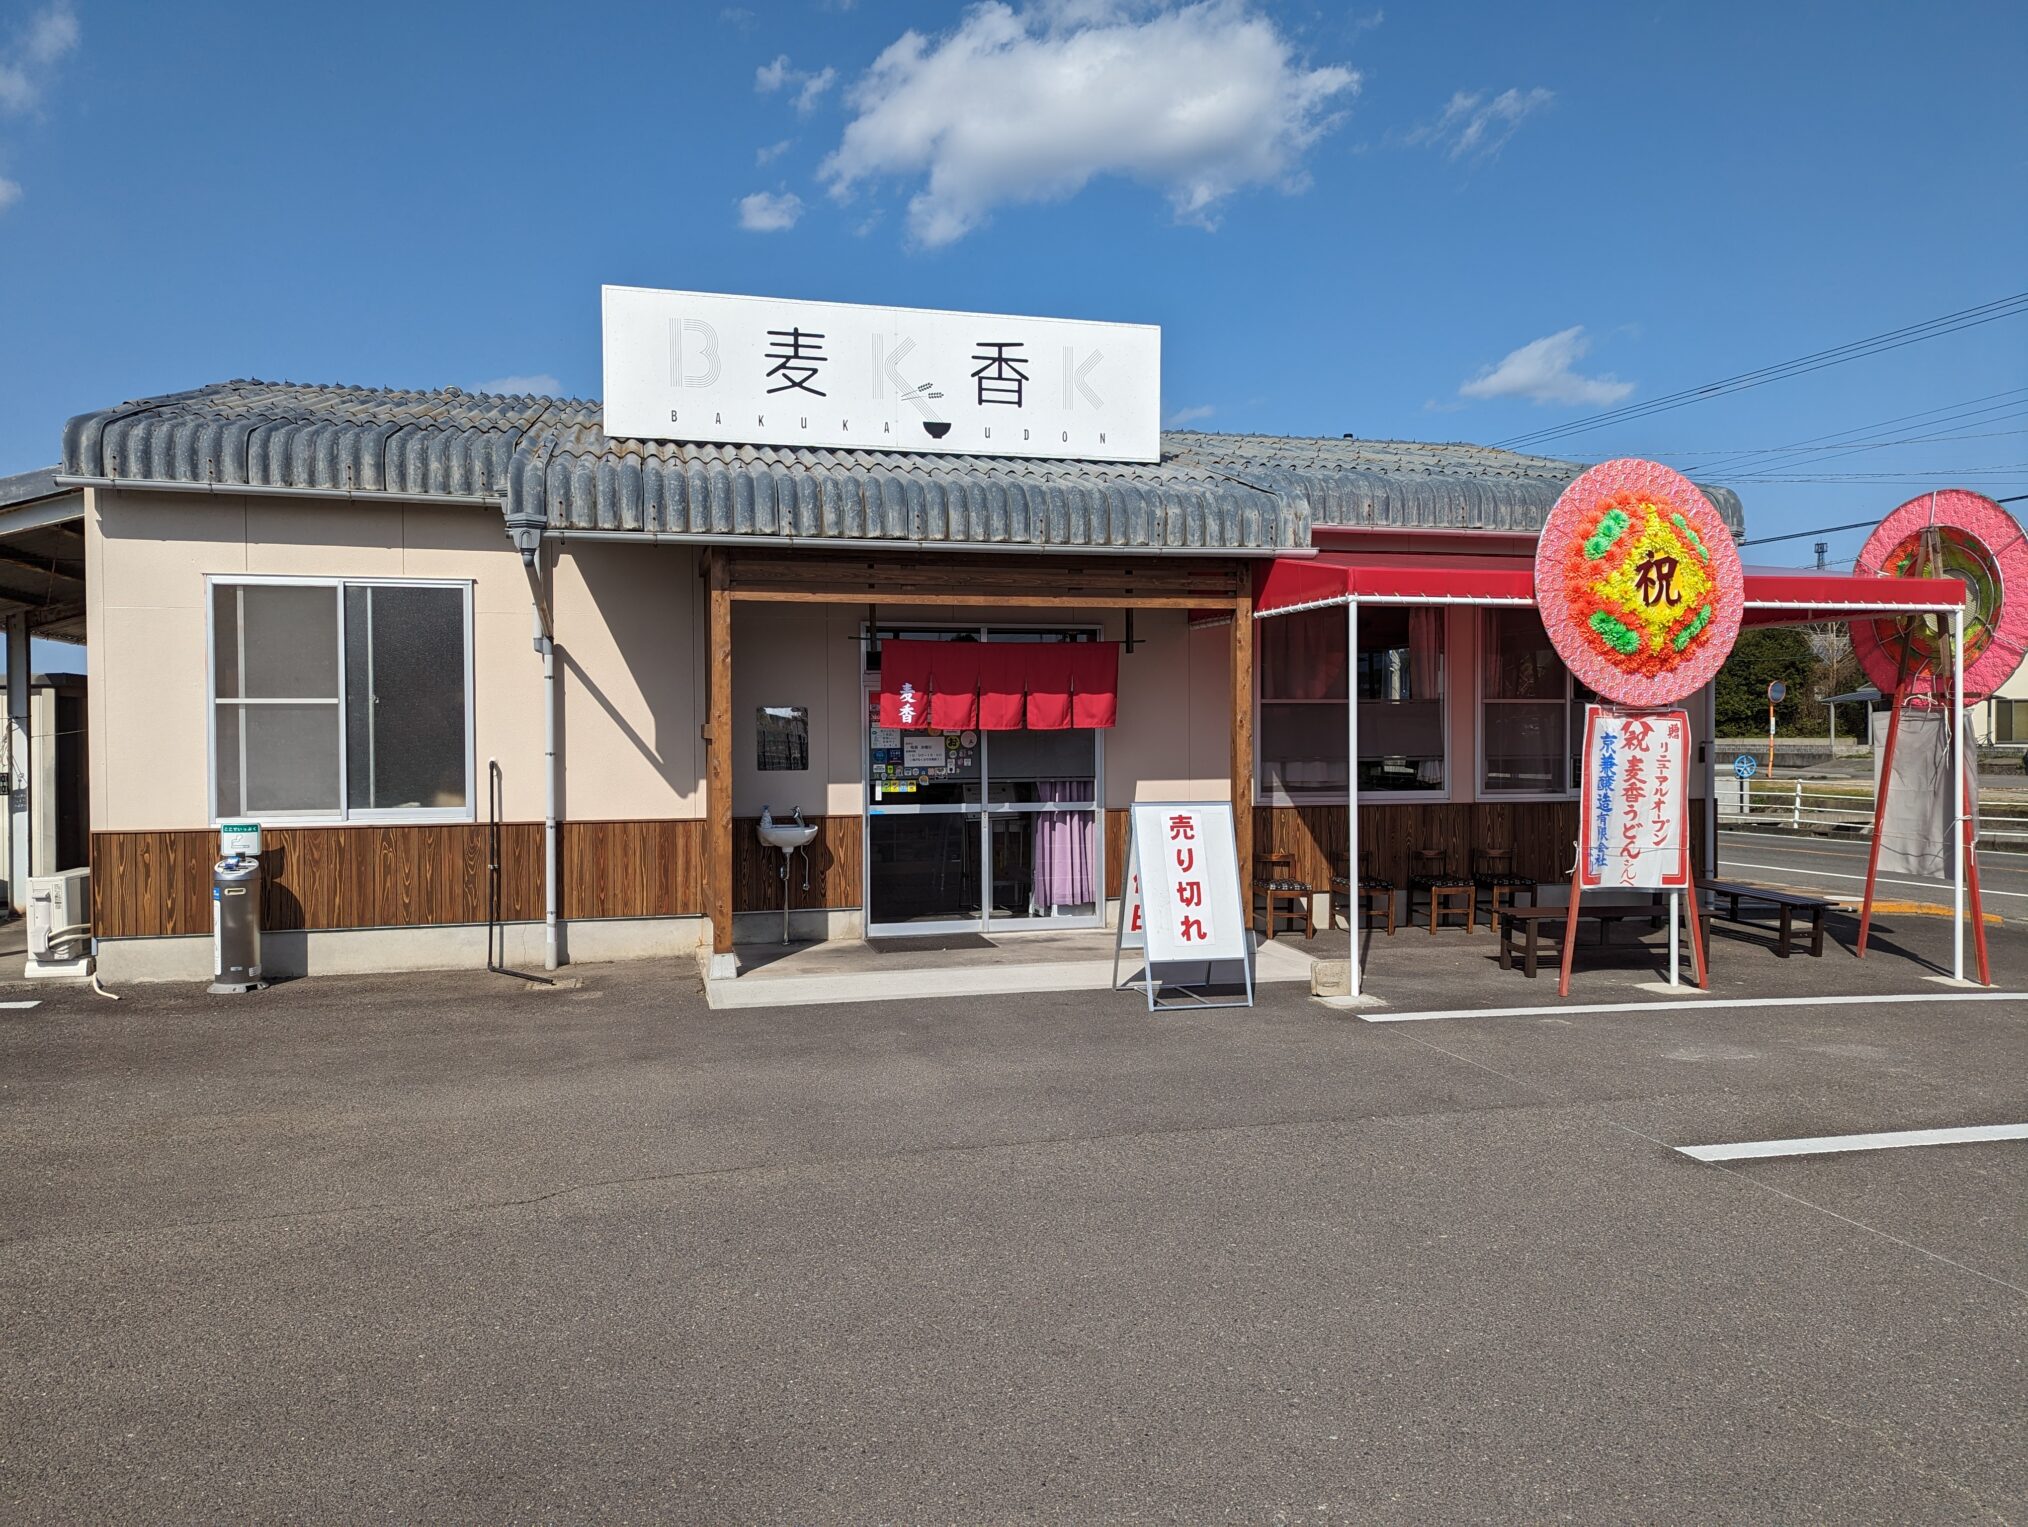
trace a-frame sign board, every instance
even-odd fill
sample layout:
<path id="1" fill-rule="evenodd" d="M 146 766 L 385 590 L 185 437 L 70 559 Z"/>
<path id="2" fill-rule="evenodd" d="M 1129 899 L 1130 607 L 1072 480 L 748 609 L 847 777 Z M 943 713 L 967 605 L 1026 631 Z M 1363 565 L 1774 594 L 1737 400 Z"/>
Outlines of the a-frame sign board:
<path id="1" fill-rule="evenodd" d="M 1591 704 L 1587 706 L 1577 860 L 1571 882 L 1568 914 L 1560 957 L 1559 997 L 1569 993 L 1582 893 L 1633 890 L 1658 891 L 1681 900 L 1687 919 L 1698 988 L 1709 988 L 1689 840 L 1690 724 L 1685 710 Z M 1676 905 L 1670 904 L 1673 984 Z"/>
<path id="2" fill-rule="evenodd" d="M 1132 805 L 1113 976 L 1114 990 L 1122 989 L 1120 966 L 1125 951 L 1139 951 L 1144 960 L 1140 977 L 1125 983 L 1143 988 L 1149 1009 L 1253 1006 L 1254 984 L 1253 941 L 1240 886 L 1231 803 L 1223 802 L 1143 802 Z M 1241 997 L 1214 995 L 1213 987 L 1240 988 Z"/>

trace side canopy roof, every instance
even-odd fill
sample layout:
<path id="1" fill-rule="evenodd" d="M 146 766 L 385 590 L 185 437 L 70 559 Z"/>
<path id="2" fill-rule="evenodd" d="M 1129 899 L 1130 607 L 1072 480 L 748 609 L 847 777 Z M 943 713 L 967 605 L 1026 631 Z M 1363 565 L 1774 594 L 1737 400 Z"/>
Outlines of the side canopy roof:
<path id="1" fill-rule="evenodd" d="M 637 532 L 662 536 L 889 543 L 1158 553 L 1201 550 L 1253 555 L 1308 547 L 1316 527 L 1532 531 L 1583 465 L 1467 445 L 1166 432 L 1161 462 L 1145 465 L 620 440 L 605 436 L 597 400 L 232 381 L 75 417 L 64 431 L 64 474 L 90 482 L 498 503 L 518 541 L 556 532 Z M 1736 534 L 1744 527 L 1739 501 L 1728 489 L 1703 489 Z"/>

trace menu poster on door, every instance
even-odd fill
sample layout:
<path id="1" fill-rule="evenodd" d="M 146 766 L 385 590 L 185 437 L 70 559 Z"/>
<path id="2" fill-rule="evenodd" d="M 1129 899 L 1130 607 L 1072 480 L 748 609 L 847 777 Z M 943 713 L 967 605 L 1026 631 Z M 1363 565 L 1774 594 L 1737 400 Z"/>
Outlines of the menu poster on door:
<path id="1" fill-rule="evenodd" d="M 1132 808 L 1133 868 L 1146 895 L 1143 913 L 1148 965 L 1246 960 L 1248 953 L 1248 931 L 1242 905 L 1230 803 L 1192 803 L 1138 803 Z"/>
<path id="2" fill-rule="evenodd" d="M 1688 831 L 1689 727 L 1687 713 L 1681 710 L 1639 710 L 1593 705 L 1587 707 L 1580 819 L 1579 886 L 1583 889 L 1681 890 L 1689 885 Z"/>

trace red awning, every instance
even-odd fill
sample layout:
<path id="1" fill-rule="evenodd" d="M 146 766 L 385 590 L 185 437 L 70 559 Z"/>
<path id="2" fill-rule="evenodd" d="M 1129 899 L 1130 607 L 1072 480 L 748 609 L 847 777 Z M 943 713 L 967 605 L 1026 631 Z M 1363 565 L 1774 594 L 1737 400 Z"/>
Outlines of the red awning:
<path id="1" fill-rule="evenodd" d="M 1277 558 L 1255 569 L 1255 614 L 1269 616 L 1357 600 L 1393 603 L 1457 603 L 1481 605 L 1534 605 L 1533 560 L 1530 556 L 1435 552 L 1418 553 L 1325 551 L 1310 557 Z M 1906 579 L 1842 573 L 1746 568 L 1746 624 L 1779 624 L 1959 608 L 1965 597 L 1964 585 L 1956 579 Z"/>
<path id="2" fill-rule="evenodd" d="M 944 731 L 1093 728 L 1110 728 L 1116 724 L 1119 644 L 1110 642 L 977 642 L 892 639 L 881 642 L 880 726 Z"/>

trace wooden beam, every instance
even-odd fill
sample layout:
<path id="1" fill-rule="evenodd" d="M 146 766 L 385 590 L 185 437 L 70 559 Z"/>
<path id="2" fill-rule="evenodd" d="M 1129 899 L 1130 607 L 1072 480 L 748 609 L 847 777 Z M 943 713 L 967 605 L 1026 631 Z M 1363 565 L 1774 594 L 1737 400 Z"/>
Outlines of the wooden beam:
<path id="1" fill-rule="evenodd" d="M 949 585 L 916 590 L 883 582 L 878 588 L 863 586 L 828 589 L 765 589 L 749 587 L 729 590 L 729 597 L 738 601 L 864 605 L 875 595 L 883 605 L 906 604 L 933 606 L 1061 608 L 1230 609 L 1237 603 L 1231 594 L 1122 595 L 1111 593 L 1069 594 L 1040 594 L 972 589 L 952 590 Z"/>
<path id="2" fill-rule="evenodd" d="M 728 584 L 729 567 L 723 553 L 706 551 L 709 649 L 707 656 L 707 767 L 706 798 L 705 909 L 712 926 L 714 955 L 730 955 L 733 948 L 733 877 L 734 873 L 732 791 L 732 599 Z"/>
<path id="3" fill-rule="evenodd" d="M 1253 856 L 1254 623 L 1251 583 L 1247 583 L 1235 601 L 1230 640 L 1231 712 L 1231 789 L 1239 879 L 1244 905 L 1251 907 Z"/>

